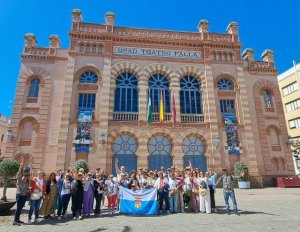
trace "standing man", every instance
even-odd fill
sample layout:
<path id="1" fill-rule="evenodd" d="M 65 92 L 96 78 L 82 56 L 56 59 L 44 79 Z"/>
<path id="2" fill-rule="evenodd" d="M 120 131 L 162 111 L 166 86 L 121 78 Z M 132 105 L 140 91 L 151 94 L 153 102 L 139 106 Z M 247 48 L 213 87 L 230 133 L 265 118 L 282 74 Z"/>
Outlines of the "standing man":
<path id="1" fill-rule="evenodd" d="M 228 204 L 229 197 L 231 198 L 233 205 L 234 213 L 239 216 L 236 200 L 235 196 L 234 187 L 234 179 L 236 179 L 243 176 L 245 174 L 243 173 L 242 172 L 240 176 L 234 176 L 230 175 L 227 169 L 223 169 L 223 175 L 220 177 L 215 186 L 217 186 L 222 180 L 223 186 L 223 192 L 225 203 L 226 208 L 226 212 L 229 216 L 230 215 L 229 202 Z"/>
<path id="2" fill-rule="evenodd" d="M 121 173 L 125 174 L 127 180 L 129 177 L 129 176 L 125 169 L 125 166 L 121 166 L 119 170 L 119 166 L 118 168 L 119 161 L 117 157 L 115 160 L 115 168 L 117 176 L 117 180 L 118 182 L 121 178 Z"/>
<path id="3" fill-rule="evenodd" d="M 17 208 L 15 214 L 13 225 L 17 225 L 25 223 L 24 222 L 20 220 L 20 215 L 23 208 L 26 202 L 29 188 L 29 183 L 28 178 L 29 174 L 29 170 L 26 171 L 28 172 L 23 171 L 23 163 L 21 163 L 17 174 L 17 186 L 16 184 L 17 189 L 16 196 Z"/>
<path id="4" fill-rule="evenodd" d="M 170 214 L 169 194 L 169 189 L 168 178 L 163 176 L 165 175 L 164 174 L 161 170 L 159 173 L 159 177 L 156 181 L 155 185 L 154 186 L 157 190 L 158 194 L 159 204 L 159 212 L 162 213 L 162 210 L 163 202 L 165 202 L 167 214 Z"/>

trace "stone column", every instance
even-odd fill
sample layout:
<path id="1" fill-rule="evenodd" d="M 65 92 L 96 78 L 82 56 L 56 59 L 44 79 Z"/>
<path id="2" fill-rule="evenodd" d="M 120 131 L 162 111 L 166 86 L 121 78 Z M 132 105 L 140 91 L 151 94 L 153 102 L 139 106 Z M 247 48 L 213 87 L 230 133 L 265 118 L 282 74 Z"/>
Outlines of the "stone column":
<path id="1" fill-rule="evenodd" d="M 100 123 L 100 131 L 99 135 L 100 137 L 100 133 L 104 133 L 105 135 L 104 141 L 99 141 L 98 139 L 99 145 L 99 149 L 100 153 L 97 160 L 97 166 L 104 167 L 107 172 L 111 172 L 111 149 L 108 145 L 107 141 L 108 135 L 109 120 L 112 120 L 112 113 L 113 109 L 112 100 L 114 96 L 114 86 L 115 82 L 111 78 L 111 71 L 112 61 L 110 57 L 106 57 L 105 59 L 104 57 L 103 76 L 102 93 L 101 100 Z"/>
<path id="2" fill-rule="evenodd" d="M 66 154 L 67 143 L 68 139 L 69 127 L 69 122 L 71 110 L 71 104 L 72 96 L 73 84 L 74 74 L 75 62 L 75 58 L 71 56 L 69 56 L 67 66 L 67 70 L 66 75 L 64 92 L 63 101 L 63 107 L 61 121 L 61 125 L 58 138 L 58 145 L 57 164 L 56 166 L 58 171 L 59 168 L 63 170 L 68 167 L 63 166 L 65 165 L 65 156 L 71 154 Z"/>
<path id="3" fill-rule="evenodd" d="M 253 124 L 251 119 L 250 110 L 247 92 L 247 86 L 246 81 L 244 75 L 243 66 L 236 66 L 237 77 L 239 85 L 239 93 L 238 93 L 240 100 L 240 105 L 241 109 L 239 111 L 240 114 L 236 117 L 240 119 L 240 123 L 244 123 L 244 132 L 240 133 L 239 137 L 244 139 L 240 142 L 242 142 L 243 152 L 240 156 L 240 160 L 248 165 L 249 171 L 251 174 L 257 177 L 259 176 L 259 172 L 255 146 L 254 139 L 254 135 L 253 130 L 254 132 Z"/>
<path id="4" fill-rule="evenodd" d="M 205 83 L 202 83 L 203 92 L 202 93 L 202 97 L 204 104 L 205 123 L 209 123 L 210 134 L 209 135 L 210 139 L 207 142 L 207 159 L 208 167 L 216 171 L 220 172 L 222 167 L 220 149 L 222 149 L 222 153 L 224 153 L 224 145 L 222 142 L 222 129 L 219 129 L 218 125 L 216 104 L 215 95 L 214 83 L 212 69 L 211 65 L 205 64 Z M 219 134 L 221 141 L 219 148 L 217 150 L 214 146 L 214 140 Z"/>

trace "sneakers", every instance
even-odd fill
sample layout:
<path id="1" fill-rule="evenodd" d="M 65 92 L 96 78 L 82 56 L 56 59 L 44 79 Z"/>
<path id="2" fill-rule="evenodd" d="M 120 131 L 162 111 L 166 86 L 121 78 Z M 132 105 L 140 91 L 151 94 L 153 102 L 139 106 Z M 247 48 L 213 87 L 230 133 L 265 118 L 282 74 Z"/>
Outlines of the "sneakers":
<path id="1" fill-rule="evenodd" d="M 21 224 L 19 222 L 15 221 L 14 220 L 13 225 L 17 225 L 20 226 Z"/>
<path id="2" fill-rule="evenodd" d="M 80 216 L 76 219 L 79 220 L 83 220 L 82 216 Z"/>
<path id="3" fill-rule="evenodd" d="M 26 224 L 31 224 L 32 222 L 32 220 L 30 219 L 28 219 L 28 223 Z"/>
<path id="4" fill-rule="evenodd" d="M 74 217 L 73 216 L 73 220 L 76 220 L 78 218 Z"/>
<path id="5" fill-rule="evenodd" d="M 61 221 L 62 220 L 61 216 L 58 216 L 58 221 Z"/>
<path id="6" fill-rule="evenodd" d="M 230 212 L 229 211 L 225 212 L 228 214 L 226 215 L 230 215 Z"/>
<path id="7" fill-rule="evenodd" d="M 236 210 L 235 215 L 240 216 L 240 212 L 239 214 Z"/>

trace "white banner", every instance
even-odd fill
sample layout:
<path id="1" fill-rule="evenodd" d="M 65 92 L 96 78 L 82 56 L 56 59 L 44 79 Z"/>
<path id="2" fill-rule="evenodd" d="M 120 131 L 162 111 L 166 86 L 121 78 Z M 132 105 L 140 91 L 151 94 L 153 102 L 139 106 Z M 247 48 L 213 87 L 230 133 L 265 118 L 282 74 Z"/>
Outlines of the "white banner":
<path id="1" fill-rule="evenodd" d="M 148 48 L 126 47 L 118 46 L 114 46 L 113 55 L 137 56 L 160 57 L 167 58 L 190 59 L 202 59 L 202 55 L 200 51 L 199 51 L 176 50 L 158 49 Z"/>

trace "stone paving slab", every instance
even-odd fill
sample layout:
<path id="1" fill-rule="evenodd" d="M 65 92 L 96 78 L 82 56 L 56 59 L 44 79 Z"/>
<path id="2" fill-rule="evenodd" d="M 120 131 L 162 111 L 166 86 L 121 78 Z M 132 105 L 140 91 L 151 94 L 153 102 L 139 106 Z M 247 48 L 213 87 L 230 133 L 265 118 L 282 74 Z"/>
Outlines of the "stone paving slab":
<path id="1" fill-rule="evenodd" d="M 242 232 L 246 231 L 261 232 L 273 231 L 296 232 L 300 231 L 300 188 L 294 188 L 284 189 L 276 188 L 266 188 L 264 189 L 236 190 L 237 200 L 241 215 L 237 216 L 233 214 L 229 215 L 225 214 L 222 190 L 218 189 L 216 195 L 216 202 L 219 207 L 219 214 L 199 214 L 191 213 L 167 215 L 148 217 L 140 217 L 117 215 L 109 217 L 104 209 L 102 217 L 98 218 L 90 217 L 78 222 L 71 219 L 63 219 L 61 222 L 56 219 L 46 220 L 30 225 L 12 226 L 13 215 L 5 216 L 0 216 L 0 231 L 34 231 L 45 232 L 49 231 L 53 232 L 68 231 L 94 232 L 101 231 L 121 231 L 125 232 L 138 231 L 157 231 L 179 232 L 190 231 L 208 231 L 212 232 L 217 231 L 228 232 L 237 231 Z M 23 211 L 21 219 L 27 222 L 28 204 Z M 15 189 L 8 189 L 8 196 L 11 200 L 15 193 Z M 0 189 L 0 194 L 2 193 L 2 189 Z"/>

